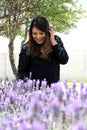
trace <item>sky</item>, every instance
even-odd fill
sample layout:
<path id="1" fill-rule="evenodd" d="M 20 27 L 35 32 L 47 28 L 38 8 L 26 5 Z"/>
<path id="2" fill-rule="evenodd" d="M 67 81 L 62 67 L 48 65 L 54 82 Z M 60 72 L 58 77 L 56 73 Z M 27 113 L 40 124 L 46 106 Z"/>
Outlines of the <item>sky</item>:
<path id="1" fill-rule="evenodd" d="M 83 18 L 80 20 L 79 21 L 77 24 L 77 28 L 71 30 L 69 34 L 68 35 L 64 35 L 63 37 L 65 44 L 66 48 L 70 50 L 87 50 L 87 18 Z M 82 4 L 83 7 L 86 11 L 87 9 L 87 0 L 78 0 L 80 4 Z"/>
<path id="2" fill-rule="evenodd" d="M 87 19 L 81 19 L 77 24 L 77 28 L 71 30 L 69 34 L 67 35 L 61 35 L 61 37 L 62 37 L 64 42 L 67 49 L 72 50 L 87 50 Z"/>
<path id="3" fill-rule="evenodd" d="M 60 34 L 60 36 L 63 42 L 66 49 L 69 50 L 87 50 L 87 18 L 84 18 L 80 20 L 79 21 L 77 24 L 77 28 L 72 29 L 68 35 Z M 8 46 L 7 42 L 8 44 L 8 39 L 4 39 L 1 35 L 0 38 L 0 52 L 8 52 Z M 15 45 L 14 47 L 14 51 L 17 52 L 20 50 L 17 48 L 20 48 L 20 44 L 17 43 L 21 43 L 20 37 L 17 37 L 14 44 Z M 83 5 L 81 6 L 85 7 L 83 8 L 87 10 L 87 0 L 78 0 L 79 3 Z"/>

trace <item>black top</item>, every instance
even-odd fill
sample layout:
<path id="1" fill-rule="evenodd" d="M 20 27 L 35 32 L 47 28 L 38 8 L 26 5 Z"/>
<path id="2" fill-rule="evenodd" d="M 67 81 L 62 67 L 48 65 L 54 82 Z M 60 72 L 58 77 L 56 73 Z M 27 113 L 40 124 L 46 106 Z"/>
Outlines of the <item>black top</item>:
<path id="1" fill-rule="evenodd" d="M 19 79 L 23 79 L 27 77 L 29 77 L 29 73 L 31 72 L 31 79 L 36 79 L 37 81 L 37 79 L 41 80 L 46 79 L 48 84 L 51 85 L 49 84 L 57 82 L 60 78 L 60 64 L 65 64 L 67 63 L 69 58 L 67 53 L 63 45 L 63 43 L 61 39 L 57 36 L 55 36 L 55 40 L 59 43 L 56 45 L 52 46 L 53 51 L 52 52 L 51 59 L 49 60 L 44 60 L 40 58 L 34 57 L 33 57 L 29 54 L 27 52 L 27 43 L 23 45 L 21 51 L 19 55 L 19 60 L 18 71 L 18 75 Z"/>

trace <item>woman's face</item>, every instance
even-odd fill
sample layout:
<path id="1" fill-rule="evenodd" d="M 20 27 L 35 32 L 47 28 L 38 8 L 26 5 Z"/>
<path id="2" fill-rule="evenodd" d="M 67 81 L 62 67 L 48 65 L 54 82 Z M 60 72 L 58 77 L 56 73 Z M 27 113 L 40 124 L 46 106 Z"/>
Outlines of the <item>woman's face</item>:
<path id="1" fill-rule="evenodd" d="M 32 32 L 32 36 L 34 40 L 35 40 L 37 44 L 42 44 L 44 42 L 46 34 L 44 33 L 46 32 L 43 32 L 37 28 L 35 27 L 33 27 Z"/>

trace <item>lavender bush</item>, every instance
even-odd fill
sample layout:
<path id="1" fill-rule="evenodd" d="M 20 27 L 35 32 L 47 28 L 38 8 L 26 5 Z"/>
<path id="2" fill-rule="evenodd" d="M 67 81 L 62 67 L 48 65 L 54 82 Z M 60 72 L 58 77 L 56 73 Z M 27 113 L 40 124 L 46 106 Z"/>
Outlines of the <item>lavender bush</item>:
<path id="1" fill-rule="evenodd" d="M 42 80 L 41 85 L 39 80 L 35 80 L 27 79 L 25 83 L 23 80 L 19 80 L 13 79 L 11 82 L 6 76 L 6 78 L 2 83 L 2 79 L 0 79 L 0 130 L 87 130 L 87 86 L 83 83 L 85 82 L 81 82 L 79 86 L 77 88 L 77 82 L 75 81 L 74 80 L 71 86 L 68 85 L 68 81 L 66 80 L 63 82 L 58 82 L 54 84 L 51 84 L 51 87 L 48 86 L 46 80 Z"/>

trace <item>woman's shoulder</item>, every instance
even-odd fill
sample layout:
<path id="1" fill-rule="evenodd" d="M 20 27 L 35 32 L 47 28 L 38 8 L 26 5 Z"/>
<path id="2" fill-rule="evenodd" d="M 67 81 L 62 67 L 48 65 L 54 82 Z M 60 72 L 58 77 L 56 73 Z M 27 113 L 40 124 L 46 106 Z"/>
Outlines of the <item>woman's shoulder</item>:
<path id="1" fill-rule="evenodd" d="M 60 41 L 62 39 L 57 35 L 54 36 L 56 41 Z"/>
<path id="2" fill-rule="evenodd" d="M 28 47 L 28 42 L 25 42 L 27 43 L 23 43 L 21 46 L 21 49 L 26 50 Z"/>
<path id="3" fill-rule="evenodd" d="M 61 39 L 58 35 L 56 35 L 54 36 L 56 41 L 62 46 L 63 46 L 63 43 Z"/>
<path id="4" fill-rule="evenodd" d="M 28 48 L 28 42 L 24 43 L 21 45 L 21 53 L 25 54 L 29 56 L 30 54 Z"/>

